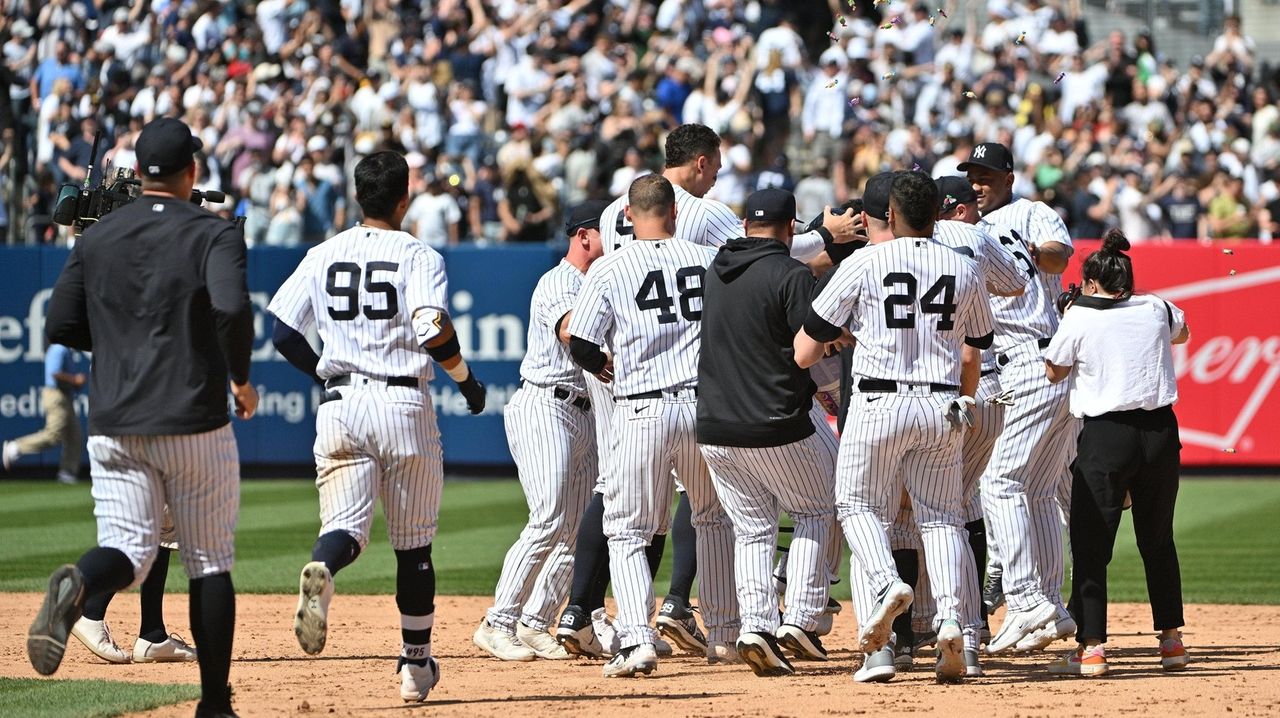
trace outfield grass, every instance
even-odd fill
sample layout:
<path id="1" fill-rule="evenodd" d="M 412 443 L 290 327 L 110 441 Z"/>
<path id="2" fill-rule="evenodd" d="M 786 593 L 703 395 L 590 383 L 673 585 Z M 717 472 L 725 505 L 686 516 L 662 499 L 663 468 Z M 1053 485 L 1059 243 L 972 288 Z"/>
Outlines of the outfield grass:
<path id="1" fill-rule="evenodd" d="M 1280 603 L 1280 543 L 1275 536 L 1280 520 L 1280 480 L 1185 479 L 1182 484 L 1175 526 L 1187 602 Z M 67 487 L 50 482 L 0 482 L 0 591 L 43 591 L 48 574 L 60 563 L 72 561 L 95 540 L 88 485 Z M 445 595 L 484 595 L 492 592 L 505 553 L 523 526 L 527 511 L 518 484 L 512 480 L 447 482 L 433 557 L 438 571 L 438 591 Z M 298 571 L 307 558 L 318 527 L 316 494 L 311 481 L 246 481 L 243 486 L 234 580 L 239 591 L 251 593 L 291 593 L 296 591 Z M 380 514 L 375 522 L 371 544 L 357 562 L 343 571 L 338 585 L 344 593 L 392 593 L 396 567 L 385 537 L 385 525 Z M 1110 574 L 1111 598 L 1117 601 L 1145 601 L 1146 588 L 1129 518 L 1125 518 Z M 176 563 L 168 581 L 171 591 L 185 591 L 185 580 Z M 657 588 L 665 589 L 670 563 L 665 560 Z M 847 580 L 835 588 L 837 598 L 849 598 Z"/>
<path id="2" fill-rule="evenodd" d="M 52 680 L 0 678 L 0 715 L 30 718 L 104 718 L 148 710 L 162 706 L 199 699 L 201 691 L 197 685 L 135 683 L 99 680 Z"/>

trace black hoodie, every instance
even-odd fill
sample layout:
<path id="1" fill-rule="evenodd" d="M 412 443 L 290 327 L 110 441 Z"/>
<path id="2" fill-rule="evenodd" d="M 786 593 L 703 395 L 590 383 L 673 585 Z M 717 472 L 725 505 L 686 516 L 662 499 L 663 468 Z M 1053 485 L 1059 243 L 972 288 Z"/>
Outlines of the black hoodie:
<path id="1" fill-rule="evenodd" d="M 791 257 L 785 244 L 773 239 L 748 238 L 731 240 L 720 250 L 705 277 L 697 415 L 698 443 L 740 447 L 772 447 L 800 441 L 816 431 L 809 417 L 815 388 L 807 369 L 800 369 L 794 362 L 793 339 L 808 314 L 816 283 L 808 267 Z"/>

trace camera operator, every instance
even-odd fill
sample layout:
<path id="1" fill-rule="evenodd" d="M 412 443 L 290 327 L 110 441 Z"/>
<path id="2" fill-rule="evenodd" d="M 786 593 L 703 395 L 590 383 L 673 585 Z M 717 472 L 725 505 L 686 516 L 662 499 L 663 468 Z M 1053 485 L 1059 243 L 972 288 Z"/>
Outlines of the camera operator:
<path id="1" fill-rule="evenodd" d="M 1173 519 L 1179 481 L 1180 447 L 1178 425 L 1172 406 L 1178 399 L 1171 345 L 1186 342 L 1190 335 L 1181 310 L 1153 295 L 1135 295 L 1132 262 L 1125 253 L 1130 244 L 1121 231 L 1107 231 L 1101 250 L 1092 253 L 1083 264 L 1083 288 L 1065 293 L 1059 304 L 1066 313 L 1044 356 L 1050 382 L 1071 378 L 1069 402 L 1071 414 L 1083 420 L 1073 472 L 1070 537 L 1074 568 L 1069 610 L 1076 623 L 1078 648 L 1048 666 L 1051 674 L 1104 675 L 1108 669 L 1103 649 L 1106 640 L 1107 574 L 1126 493 L 1131 495 L 1135 535 L 1144 564 L 1155 630 L 1159 631 L 1162 668 L 1179 670 L 1189 662 L 1178 629 L 1184 624 L 1179 564 L 1173 538 Z"/>

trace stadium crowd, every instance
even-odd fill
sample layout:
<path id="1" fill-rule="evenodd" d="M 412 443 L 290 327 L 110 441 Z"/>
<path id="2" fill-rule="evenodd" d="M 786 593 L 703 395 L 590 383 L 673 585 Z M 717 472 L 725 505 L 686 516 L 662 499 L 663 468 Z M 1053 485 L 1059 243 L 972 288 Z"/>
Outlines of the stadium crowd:
<path id="1" fill-rule="evenodd" d="M 1076 237 L 1100 237 L 1113 224 L 1134 240 L 1270 237 L 1280 231 L 1280 117 L 1273 69 L 1259 62 L 1237 19 L 1229 17 L 1210 54 L 1179 63 L 1162 55 L 1150 35 L 1091 37 L 1079 0 L 988 0 L 982 10 L 874 0 L 795 3 L 788 0 L 318 0 L 140 0 L 2 0 L 3 87 L 0 222 L 18 243 L 65 242 L 68 234 L 49 220 L 60 184 L 84 181 L 95 131 L 104 133 L 92 180 L 134 164 L 133 143 L 142 124 L 157 116 L 179 116 L 199 133 L 207 153 L 201 187 L 230 195 L 218 211 L 244 215 L 250 245 L 290 246 L 317 241 L 356 221 L 348 168 L 376 148 L 406 152 L 413 170 L 412 230 L 429 243 L 545 241 L 555 235 L 564 209 L 588 198 L 616 197 L 638 175 L 661 168 L 662 134 L 683 121 L 705 123 L 723 136 L 723 166 L 711 196 L 739 209 L 749 191 L 774 185 L 794 190 L 805 219 L 859 191 L 866 178 L 882 170 L 919 167 L 950 175 L 976 142 L 1001 141 L 1014 149 L 1020 194 L 1053 204 Z"/>

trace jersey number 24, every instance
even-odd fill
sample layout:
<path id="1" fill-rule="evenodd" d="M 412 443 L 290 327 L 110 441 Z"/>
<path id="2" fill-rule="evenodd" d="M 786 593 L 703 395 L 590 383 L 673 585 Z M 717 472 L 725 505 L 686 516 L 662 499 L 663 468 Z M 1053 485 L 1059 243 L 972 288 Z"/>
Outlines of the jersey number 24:
<path id="1" fill-rule="evenodd" d="M 883 305 L 886 327 L 892 329 L 914 329 L 916 325 L 916 314 L 914 310 L 917 299 L 918 280 L 913 274 L 902 272 L 894 272 L 886 275 L 883 281 L 883 286 L 893 289 L 901 288 L 900 293 L 891 294 L 884 299 Z M 942 275 L 919 299 L 921 311 L 926 314 L 938 314 L 939 318 L 936 325 L 936 330 L 943 331 L 954 329 L 954 316 L 957 310 L 955 299 L 955 287 L 956 277 L 952 275 Z M 900 315 L 898 311 L 899 307 L 905 308 L 905 313 Z"/>
<path id="2" fill-rule="evenodd" d="M 674 309 L 676 302 L 669 293 L 666 277 L 662 270 L 653 270 L 644 277 L 635 298 L 637 307 L 643 311 L 657 310 L 659 324 L 668 324 L 678 321 Z M 703 279 L 706 269 L 696 266 L 689 266 L 678 269 L 675 274 L 675 285 L 679 298 L 679 314 L 688 321 L 700 321 L 702 313 L 700 301 L 694 308 L 694 300 L 702 298 L 704 292 Z"/>

